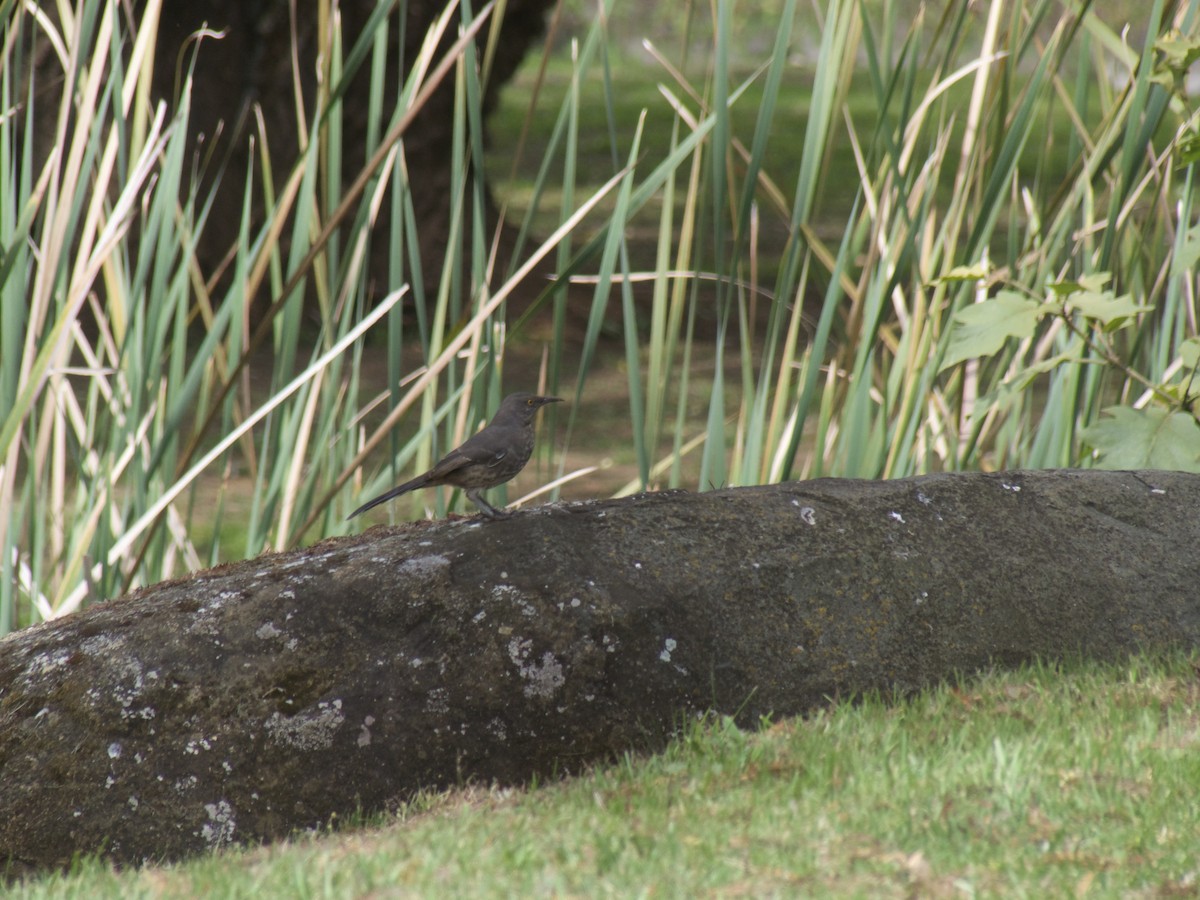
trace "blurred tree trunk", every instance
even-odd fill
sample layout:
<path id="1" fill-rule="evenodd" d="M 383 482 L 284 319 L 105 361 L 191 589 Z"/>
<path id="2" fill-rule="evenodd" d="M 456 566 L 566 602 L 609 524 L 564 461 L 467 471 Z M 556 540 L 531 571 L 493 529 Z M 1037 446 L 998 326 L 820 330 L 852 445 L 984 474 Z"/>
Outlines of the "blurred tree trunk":
<path id="1" fill-rule="evenodd" d="M 179 90 L 179 80 L 195 56 L 191 127 L 201 159 L 211 153 L 209 177 L 223 160 L 227 167 L 198 250 L 203 272 L 209 275 L 238 236 L 247 167 L 256 169 L 255 185 L 262 185 L 262 171 L 247 139 L 257 130 L 253 109 L 262 112 L 276 183 L 292 168 L 299 148 L 293 49 L 306 116 L 311 116 L 317 83 L 319 37 L 318 2 L 273 0 L 164 0 L 155 58 L 154 82 L 157 96 L 171 102 Z M 455 80 L 451 73 L 403 137 L 416 220 L 420 223 L 420 253 L 427 287 L 436 283 L 447 250 Z M 553 0 L 508 0 L 503 8 L 503 40 L 497 40 L 484 99 L 484 117 L 495 107 L 500 92 L 545 28 L 545 14 Z M 384 121 L 395 106 L 398 88 L 432 23 L 446 7 L 442 0 L 400 0 L 389 20 L 389 74 L 384 105 Z M 353 181 L 365 160 L 370 66 L 362 65 L 343 101 L 343 185 Z M 336 6 L 341 15 L 344 53 L 348 53 L 375 9 L 378 0 L 344 0 Z M 49 110 L 57 107 L 50 98 L 63 82 L 45 41 L 38 49 L 37 92 Z M 385 221 L 372 242 L 371 279 L 381 294 L 389 271 Z M 48 154 L 54 131 L 54 115 L 35 117 L 35 142 L 42 158 Z M 222 38 L 206 38 L 197 45 L 192 36 L 201 28 L 225 32 Z M 487 197 L 488 233 L 496 221 L 496 205 Z M 443 42 L 447 49 L 458 36 L 453 24 Z M 486 41 L 487 25 L 479 40 Z M 46 12 L 54 18 L 53 4 Z"/>
<path id="2" fill-rule="evenodd" d="M 242 187 L 251 160 L 246 139 L 254 130 L 252 106 L 260 107 L 270 139 L 272 165 L 277 177 L 290 170 L 298 153 L 292 31 L 294 27 L 306 114 L 311 115 L 318 63 L 318 3 L 300 1 L 291 4 L 276 0 L 165 0 L 155 61 L 155 83 L 159 97 L 175 97 L 179 70 L 185 71 L 195 46 L 188 40 L 201 27 L 226 31 L 223 39 L 202 41 L 196 61 L 192 123 L 193 134 L 210 143 L 217 134 L 232 158 L 212 215 L 213 223 L 232 223 L 229 227 L 206 229 L 200 250 L 207 271 L 229 247 L 241 215 Z M 453 126 L 454 79 L 448 77 L 404 136 L 415 214 L 420 225 L 421 257 L 427 285 L 437 281 L 447 247 Z M 509 0 L 504 9 L 502 39 L 498 41 L 484 99 L 485 117 L 494 108 L 498 96 L 544 28 L 544 16 L 553 0 Z M 392 15 L 389 28 L 389 72 L 407 71 L 432 23 L 447 5 L 439 0 L 401 0 L 402 26 Z M 366 157 L 369 67 L 364 65 L 344 99 L 343 174 L 348 185 Z M 344 0 L 338 5 L 343 23 L 343 46 L 347 54 L 377 5 L 376 0 Z M 373 243 L 370 278 L 381 293 L 388 274 L 387 242 L 382 236 Z M 400 78 L 391 75 L 384 110 L 394 107 Z M 488 197 L 489 228 L 494 225 L 495 206 Z M 450 27 L 445 46 L 454 41 L 457 29 Z M 378 229 L 381 233 L 390 225 L 384 217 Z"/>

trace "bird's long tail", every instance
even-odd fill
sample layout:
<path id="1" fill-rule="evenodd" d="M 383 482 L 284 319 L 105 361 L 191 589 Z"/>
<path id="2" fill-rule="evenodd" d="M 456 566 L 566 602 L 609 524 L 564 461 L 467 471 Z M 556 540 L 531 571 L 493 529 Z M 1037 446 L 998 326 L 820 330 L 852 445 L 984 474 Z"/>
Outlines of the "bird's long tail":
<path id="1" fill-rule="evenodd" d="M 400 485 L 369 501 L 355 510 L 347 516 L 347 520 L 351 519 L 398 496 L 425 486 L 428 480 L 425 474 Z"/>

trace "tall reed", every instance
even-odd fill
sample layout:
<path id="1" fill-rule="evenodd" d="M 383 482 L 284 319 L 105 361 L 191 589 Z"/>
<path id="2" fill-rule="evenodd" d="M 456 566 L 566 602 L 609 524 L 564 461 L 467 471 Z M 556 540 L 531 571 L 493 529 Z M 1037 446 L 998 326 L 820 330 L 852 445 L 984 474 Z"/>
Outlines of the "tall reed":
<path id="1" fill-rule="evenodd" d="M 681 46 L 636 50 L 659 92 L 632 112 L 623 94 L 635 52 L 611 40 L 612 0 L 570 41 L 549 40 L 530 71 L 519 156 L 496 177 L 480 111 L 502 8 L 451 3 L 434 25 L 393 106 L 385 106 L 388 30 L 401 27 L 401 5 L 381 3 L 362 34 L 343 35 L 335 2 L 319 0 L 321 89 L 297 118 L 298 158 L 285 172 L 271 168 L 265 124 L 253 136 L 260 165 L 216 189 L 241 192 L 243 210 L 224 279 L 200 268 L 194 248 L 211 222 L 187 142 L 191 80 L 172 104 L 151 104 L 149 83 L 162 0 L 149 0 L 135 19 L 127 6 L 96 0 L 55 7 L 0 0 L 0 630 L 50 617 L 185 570 L 343 532 L 347 509 L 466 437 L 506 391 L 505 362 L 513 336 L 535 320 L 549 323 L 541 389 L 574 394 L 559 431 L 569 444 L 616 325 L 627 385 L 632 478 L 618 493 L 654 486 L 747 484 L 821 475 L 892 477 L 934 470 L 1094 464 L 1200 466 L 1192 404 L 1197 353 L 1194 181 L 1196 126 L 1182 75 L 1196 54 L 1197 1 L 1151 0 L 1137 43 L 1088 2 L 947 3 L 905 22 L 901 4 L 828 1 L 818 11 L 784 0 L 763 59 L 747 59 L 732 2 L 690 8 Z M 419 222 L 407 184 L 405 137 L 413 117 L 444 78 L 456 92 L 447 260 L 433 279 L 419 269 Z M 370 73 L 367 158 L 357 178 L 343 180 L 345 86 L 358 70 Z M 483 213 L 488 189 L 500 196 L 516 250 L 501 259 Z M 364 262 L 381 241 L 393 262 L 388 285 L 369 293 Z M 374 328 L 387 384 L 363 383 L 363 336 Z M 55 63 L 54 89 L 28 78 L 41 47 Z M 53 121 L 52 151 L 41 157 L 31 134 Z M 506 304 L 520 292 L 527 314 L 511 317 Z M 803 109 L 787 101 L 805 81 Z"/>

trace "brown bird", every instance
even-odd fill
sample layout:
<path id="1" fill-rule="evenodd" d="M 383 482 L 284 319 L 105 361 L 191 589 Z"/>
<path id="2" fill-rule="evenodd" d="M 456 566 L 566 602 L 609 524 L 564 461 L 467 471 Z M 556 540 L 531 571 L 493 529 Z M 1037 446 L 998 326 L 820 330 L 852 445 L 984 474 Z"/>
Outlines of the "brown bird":
<path id="1" fill-rule="evenodd" d="M 431 486 L 448 485 L 464 489 L 467 497 L 489 518 L 503 518 L 510 514 L 492 506 L 482 496 L 483 491 L 509 481 L 523 469 L 531 456 L 534 444 L 533 420 L 539 408 L 549 403 L 561 402 L 561 398 L 518 392 L 506 396 L 489 424 L 445 456 L 429 471 L 396 487 L 364 504 L 349 515 L 351 519 L 391 499 L 411 491 Z"/>

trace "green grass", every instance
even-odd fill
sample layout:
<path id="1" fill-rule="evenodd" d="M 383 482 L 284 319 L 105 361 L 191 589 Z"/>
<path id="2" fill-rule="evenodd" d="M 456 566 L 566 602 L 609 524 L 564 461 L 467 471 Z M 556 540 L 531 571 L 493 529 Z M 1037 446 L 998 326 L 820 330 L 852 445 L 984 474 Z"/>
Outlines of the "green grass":
<path id="1" fill-rule="evenodd" d="M 618 148 L 628 148 L 643 109 L 649 112 L 641 145 L 645 160 L 663 159 L 670 151 L 673 111 L 661 93 L 664 86 L 679 94 L 680 88 L 646 55 L 617 51 L 609 85 L 595 77 L 580 84 L 579 140 L 575 159 L 582 188 L 595 189 L 625 161 L 613 155 L 613 136 Z M 550 144 L 555 122 L 552 113 L 569 93 L 573 74 L 569 57 L 560 54 L 545 61 L 533 54 L 504 91 L 488 123 L 489 153 L 486 161 L 490 179 L 514 209 L 523 214 L 536 187 L 543 160 L 536 150 Z M 812 97 L 813 74 L 809 66 L 789 65 L 780 84 L 775 121 L 762 161 L 763 170 L 780 181 L 800 169 Z M 1063 112 L 1059 99 L 1052 95 L 1038 100 L 1030 127 L 1038 139 L 1021 150 L 1019 170 L 1027 182 L 1036 175 L 1044 184 L 1058 186 L 1074 164 L 1071 118 Z M 821 187 L 823 201 L 815 227 L 835 233 L 846 222 L 861 184 L 848 134 L 836 131 Z M 879 99 L 865 71 L 852 76 L 845 97 L 846 114 L 867 135 L 879 122 L 895 129 L 902 119 L 896 107 L 881 110 Z M 764 83 L 758 78 L 729 112 L 731 134 L 749 145 L 763 100 Z M 970 98 L 970 83 L 958 82 L 945 91 L 949 108 L 965 107 Z M 1096 128 L 1104 113 L 1094 95 L 1078 115 L 1090 128 Z M 951 123 L 951 144 L 961 144 L 965 124 L 960 116 Z M 529 103 L 541 77 L 538 107 L 544 114 L 530 116 Z M 930 88 L 930 74 L 924 72 L 913 88 L 918 94 Z M 730 75 L 735 82 L 752 77 L 755 68 L 740 68 Z M 944 206 L 954 188 L 948 181 L 939 186 L 939 199 Z M 562 160 L 548 168 L 552 180 L 562 178 Z M 915 156 L 932 153 L 932 138 L 927 136 Z M 543 192 L 543 204 L 553 206 L 560 198 L 552 191 Z M 1171 137 L 1164 125 L 1155 136 L 1163 144 Z M 516 156 L 524 132 L 526 146 L 534 151 Z"/>
<path id="2" fill-rule="evenodd" d="M 519 792 L 469 788 L 424 798 L 385 824 L 119 875 L 91 860 L 74 874 L 28 883 L 16 897 L 654 896 L 659 897 L 728 896 L 1193 896 L 1200 880 L 1195 840 L 1200 824 L 1194 789 L 1200 782 L 1200 683 L 1190 660 L 1174 655 L 1108 667 L 1086 662 L 989 674 L 893 704 L 873 699 L 747 733 L 720 719 L 693 726 L 663 754 L 611 764 L 579 778 Z"/>

